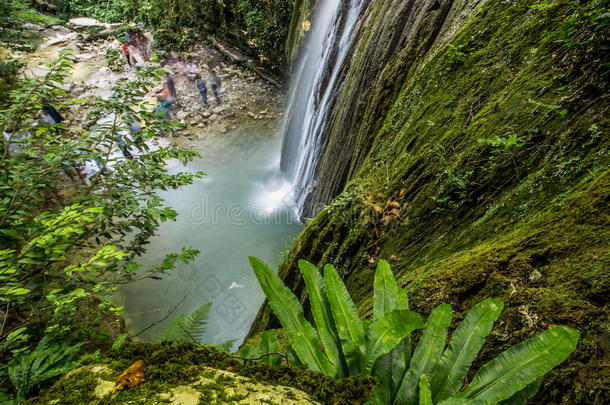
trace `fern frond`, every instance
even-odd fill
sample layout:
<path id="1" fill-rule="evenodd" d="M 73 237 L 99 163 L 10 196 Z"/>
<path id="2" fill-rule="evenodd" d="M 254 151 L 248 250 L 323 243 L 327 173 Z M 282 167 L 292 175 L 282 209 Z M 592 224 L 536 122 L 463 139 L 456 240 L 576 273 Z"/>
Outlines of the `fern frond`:
<path id="1" fill-rule="evenodd" d="M 191 341 L 194 339 L 199 342 L 203 340 L 209 315 L 211 309 L 212 303 L 208 303 L 191 311 L 188 315 L 184 314 L 179 314 L 162 329 L 158 334 L 155 340 L 160 341 L 164 339 L 182 341 Z"/>
<path id="2" fill-rule="evenodd" d="M 205 333 L 207 322 L 208 321 L 212 303 L 208 303 L 190 312 L 182 325 L 190 335 L 198 341 L 202 340 Z"/>
<path id="3" fill-rule="evenodd" d="M 10 379 L 18 391 L 17 399 L 20 401 L 24 400 L 29 392 L 35 387 L 41 383 L 56 377 L 75 366 L 81 361 L 77 360 L 73 360 L 81 349 L 82 343 L 71 345 L 65 342 L 61 343 L 52 342 L 46 335 L 31 353 L 23 353 L 13 359 L 8 365 L 8 373 Z"/>

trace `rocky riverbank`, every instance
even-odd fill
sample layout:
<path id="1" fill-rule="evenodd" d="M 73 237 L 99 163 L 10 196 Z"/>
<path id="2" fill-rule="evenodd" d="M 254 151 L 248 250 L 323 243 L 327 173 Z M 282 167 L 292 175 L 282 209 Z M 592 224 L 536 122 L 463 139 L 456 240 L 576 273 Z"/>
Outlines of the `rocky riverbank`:
<path id="1" fill-rule="evenodd" d="M 167 136 L 169 142 L 182 144 L 204 137 L 221 135 L 244 123 L 253 122 L 275 122 L 282 114 L 283 94 L 278 88 L 242 66 L 236 65 L 212 44 L 197 43 L 185 52 L 164 52 L 159 54 L 159 60 L 176 73 L 177 101 L 180 105 L 174 117 L 177 122 L 184 124 L 184 128 L 177 128 Z M 23 73 L 27 75 L 43 75 L 48 70 L 44 65 L 57 57 L 62 49 L 74 49 L 74 70 L 66 85 L 70 95 L 86 102 L 75 107 L 70 111 L 60 111 L 76 131 L 86 130 L 96 122 L 87 115 L 87 103 L 98 97 L 109 97 L 115 84 L 120 80 L 132 78 L 134 73 L 120 53 L 120 43 L 116 39 L 124 25 L 101 23 L 91 18 L 75 18 L 64 24 L 51 24 L 39 27 L 41 34 L 41 43 L 34 52 L 20 55 L 26 64 Z M 210 106 L 205 108 L 194 80 L 195 71 L 206 79 L 213 69 L 217 71 L 225 91 L 222 105 L 217 105 L 210 90 L 209 94 Z M 153 95 L 163 87 L 161 82 L 149 95 L 151 103 L 155 102 Z M 152 47 L 153 37 L 145 32 L 148 48 Z M 115 61 L 110 60 L 112 53 L 122 56 Z"/>

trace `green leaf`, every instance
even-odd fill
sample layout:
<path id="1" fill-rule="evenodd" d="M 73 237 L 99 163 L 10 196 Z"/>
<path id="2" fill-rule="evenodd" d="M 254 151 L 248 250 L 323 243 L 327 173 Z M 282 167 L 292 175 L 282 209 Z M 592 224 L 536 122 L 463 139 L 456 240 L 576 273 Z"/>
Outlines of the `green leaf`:
<path id="1" fill-rule="evenodd" d="M 529 339 L 507 350 L 480 368 L 471 383 L 461 395 L 466 398 L 482 399 L 492 402 L 498 402 L 509 398 L 532 383 L 565 360 L 571 352 L 575 350 L 579 337 L 579 331 L 562 325 L 550 329 L 535 337 Z"/>
<path id="2" fill-rule="evenodd" d="M 421 374 L 419 381 L 419 405 L 433 405 L 432 399 L 432 395 L 429 382 L 425 374 Z"/>
<path id="3" fill-rule="evenodd" d="M 540 377 L 535 381 L 527 386 L 523 389 L 516 393 L 511 397 L 507 399 L 500 402 L 500 405 L 525 405 L 529 399 L 533 397 L 538 391 L 543 381 L 543 377 Z"/>
<path id="4" fill-rule="evenodd" d="M 501 313 L 503 308 L 503 303 L 496 299 L 490 298 L 479 303 L 470 310 L 453 334 L 448 346 L 445 350 L 439 363 L 430 380 L 434 401 L 439 402 L 453 395 L 461 388 L 464 379 L 473 361 L 476 357 L 484 342 L 491 330 L 495 321 Z"/>
<path id="5" fill-rule="evenodd" d="M 436 404 L 437 405 L 496 405 L 493 403 L 488 402 L 486 401 L 473 399 L 457 398 L 453 397 L 442 401 Z"/>
<path id="6" fill-rule="evenodd" d="M 373 374 L 381 380 L 377 386 L 375 394 L 378 399 L 384 403 L 394 403 L 394 400 L 410 358 L 411 344 L 411 337 L 409 335 L 388 353 L 377 359 L 373 369 Z M 388 263 L 382 260 L 378 264 L 375 276 L 374 287 L 374 318 L 378 318 L 384 315 L 385 313 L 395 309 L 401 309 L 408 310 L 409 306 L 406 291 L 402 289 L 398 286 Z"/>
<path id="7" fill-rule="evenodd" d="M 311 369 L 331 376 L 335 376 L 335 369 L 321 351 L 320 342 L 315 330 L 305 318 L 303 309 L 295 295 L 288 289 L 274 272 L 260 260 L 254 257 L 250 257 L 250 262 L 257 278 L 268 300 L 269 304 L 280 321 L 291 344 L 301 361 Z"/>
<path id="8" fill-rule="evenodd" d="M 203 340 L 208 319 L 212 304 L 213 303 L 208 303 L 191 311 L 188 315 L 180 314 L 167 324 L 157 336 L 155 340 L 158 341 L 165 339 L 185 341 L 192 341 L 193 339 L 199 342 Z"/>
<path id="9" fill-rule="evenodd" d="M 398 287 L 388 262 L 384 260 L 380 260 L 375 274 L 374 285 L 374 296 L 373 319 L 381 318 L 386 313 L 395 309 L 398 307 Z"/>
<path id="10" fill-rule="evenodd" d="M 72 360 L 80 350 L 82 344 L 70 345 L 64 342 L 60 343 L 51 342 L 46 335 L 32 352 L 22 353 L 12 359 L 8 364 L 8 373 L 10 379 L 18 390 L 18 398 L 23 400 L 31 390 L 41 383 L 57 376 L 75 366 L 78 362 Z"/>
<path id="11" fill-rule="evenodd" d="M 208 319 L 212 304 L 211 302 L 200 307 L 196 308 L 189 313 L 182 326 L 188 331 L 191 336 L 186 336 L 184 340 L 191 340 L 190 337 L 192 337 L 199 341 L 203 340 Z"/>
<path id="12" fill-rule="evenodd" d="M 394 403 L 395 396 L 406 368 L 405 359 L 405 344 L 410 344 L 410 339 L 404 339 L 400 343 L 387 354 L 379 357 L 375 363 L 373 370 L 373 375 L 379 378 L 379 382 L 373 394 L 382 404 L 390 404 Z"/>
<path id="13" fill-rule="evenodd" d="M 323 344 L 326 353 L 329 359 L 337 371 L 337 377 L 341 378 L 349 376 L 346 363 L 341 350 L 341 344 L 332 315 L 331 309 L 323 279 L 317 268 L 312 264 L 304 260 L 299 260 L 298 264 L 303 276 L 309 295 L 309 300 L 312 312 L 317 328 L 317 330 Z"/>
<path id="14" fill-rule="evenodd" d="M 10 288 L 4 292 L 7 295 L 12 295 L 16 296 L 25 295 L 29 293 L 30 291 L 29 289 L 18 287 L 12 287 Z"/>
<path id="15" fill-rule="evenodd" d="M 405 375 L 402 381 L 397 395 L 397 399 L 400 403 L 413 404 L 417 404 L 417 388 L 418 376 L 425 375 L 430 375 L 433 371 L 442 355 L 446 343 L 447 335 L 447 330 L 452 318 L 452 312 L 449 304 L 442 304 L 436 308 L 430 315 L 427 321 L 426 326 L 411 359 L 410 366 Z"/>
<path id="16" fill-rule="evenodd" d="M 114 341 L 111 348 L 113 349 L 111 350 L 118 350 L 122 346 L 124 342 L 127 338 L 128 337 L 128 333 L 123 333 Z"/>
<path id="17" fill-rule="evenodd" d="M 275 332 L 264 331 L 261 335 L 260 344 L 259 348 L 260 352 L 259 356 L 264 354 L 273 353 L 277 353 L 281 351 L 279 340 Z M 263 357 L 260 362 L 268 364 L 276 368 L 280 368 L 282 365 L 282 357 L 279 355 L 268 355 L 270 356 Z"/>
<path id="18" fill-rule="evenodd" d="M 415 329 L 423 328 L 425 324 L 422 316 L 410 310 L 394 310 L 389 312 L 382 317 L 374 320 L 369 326 L 367 332 L 367 346 L 365 354 L 363 358 L 361 369 L 364 375 L 370 375 L 376 360 L 381 356 L 387 353 L 396 346 L 408 335 Z"/>
<path id="19" fill-rule="evenodd" d="M 332 265 L 327 264 L 324 269 L 324 279 L 327 290 L 328 297 L 338 334 L 341 340 L 342 349 L 351 376 L 360 373 L 365 343 L 365 334 L 363 324 L 359 317 L 355 306 L 343 282 Z"/>

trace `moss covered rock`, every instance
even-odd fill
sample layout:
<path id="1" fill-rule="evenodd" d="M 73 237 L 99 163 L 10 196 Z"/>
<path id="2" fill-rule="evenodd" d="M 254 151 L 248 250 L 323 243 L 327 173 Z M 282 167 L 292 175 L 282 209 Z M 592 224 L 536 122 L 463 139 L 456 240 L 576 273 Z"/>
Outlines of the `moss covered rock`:
<path id="1" fill-rule="evenodd" d="M 69 372 L 37 397 L 27 400 L 28 404 L 124 404 L 128 403 L 189 405 L 204 404 L 360 404 L 365 402 L 375 381 L 370 378 L 353 378 L 337 381 L 323 375 L 303 369 L 290 368 L 276 369 L 266 365 L 236 359 L 211 347 L 204 348 L 187 343 L 178 344 L 167 342 L 163 344 L 127 343 L 121 350 L 109 352 L 90 364 Z M 113 392 L 117 377 L 137 360 L 143 360 L 145 365 L 145 381 L 133 387 Z"/>
<path id="2" fill-rule="evenodd" d="M 425 314 L 444 301 L 454 306 L 456 325 L 471 306 L 489 296 L 504 300 L 506 309 L 483 350 L 482 362 L 556 323 L 579 328 L 582 337 L 576 352 L 546 378 L 534 403 L 610 403 L 609 371 L 610 355 L 608 307 L 610 294 L 610 144 L 608 114 L 608 57 L 607 2 L 599 0 L 515 1 L 494 0 L 410 1 L 381 0 L 372 3 L 363 19 L 349 64 L 344 67 L 342 91 L 337 94 L 318 167 L 316 184 L 309 199 L 311 213 L 324 206 L 298 239 L 278 273 L 305 304 L 306 296 L 296 261 L 303 258 L 317 264 L 332 263 L 337 267 L 364 318 L 371 315 L 374 267 L 379 259 L 388 259 L 401 285 L 408 290 L 413 308 Z M 250 334 L 280 326 L 267 305 L 262 308 Z"/>

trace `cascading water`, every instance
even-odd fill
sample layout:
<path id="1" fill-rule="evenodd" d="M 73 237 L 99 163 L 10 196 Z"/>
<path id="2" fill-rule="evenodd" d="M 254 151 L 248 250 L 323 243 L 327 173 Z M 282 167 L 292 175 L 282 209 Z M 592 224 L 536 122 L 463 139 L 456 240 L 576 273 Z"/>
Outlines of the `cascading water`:
<path id="1" fill-rule="evenodd" d="M 315 182 L 315 171 L 323 138 L 323 132 L 326 125 L 332 100 L 339 85 L 338 77 L 351 45 L 353 34 L 361 12 L 368 0 L 321 0 L 314 14 L 310 30 L 302 48 L 290 89 L 286 117 L 284 124 L 282 150 L 280 168 L 293 185 L 293 191 L 299 217 L 302 216 L 305 202 Z"/>

